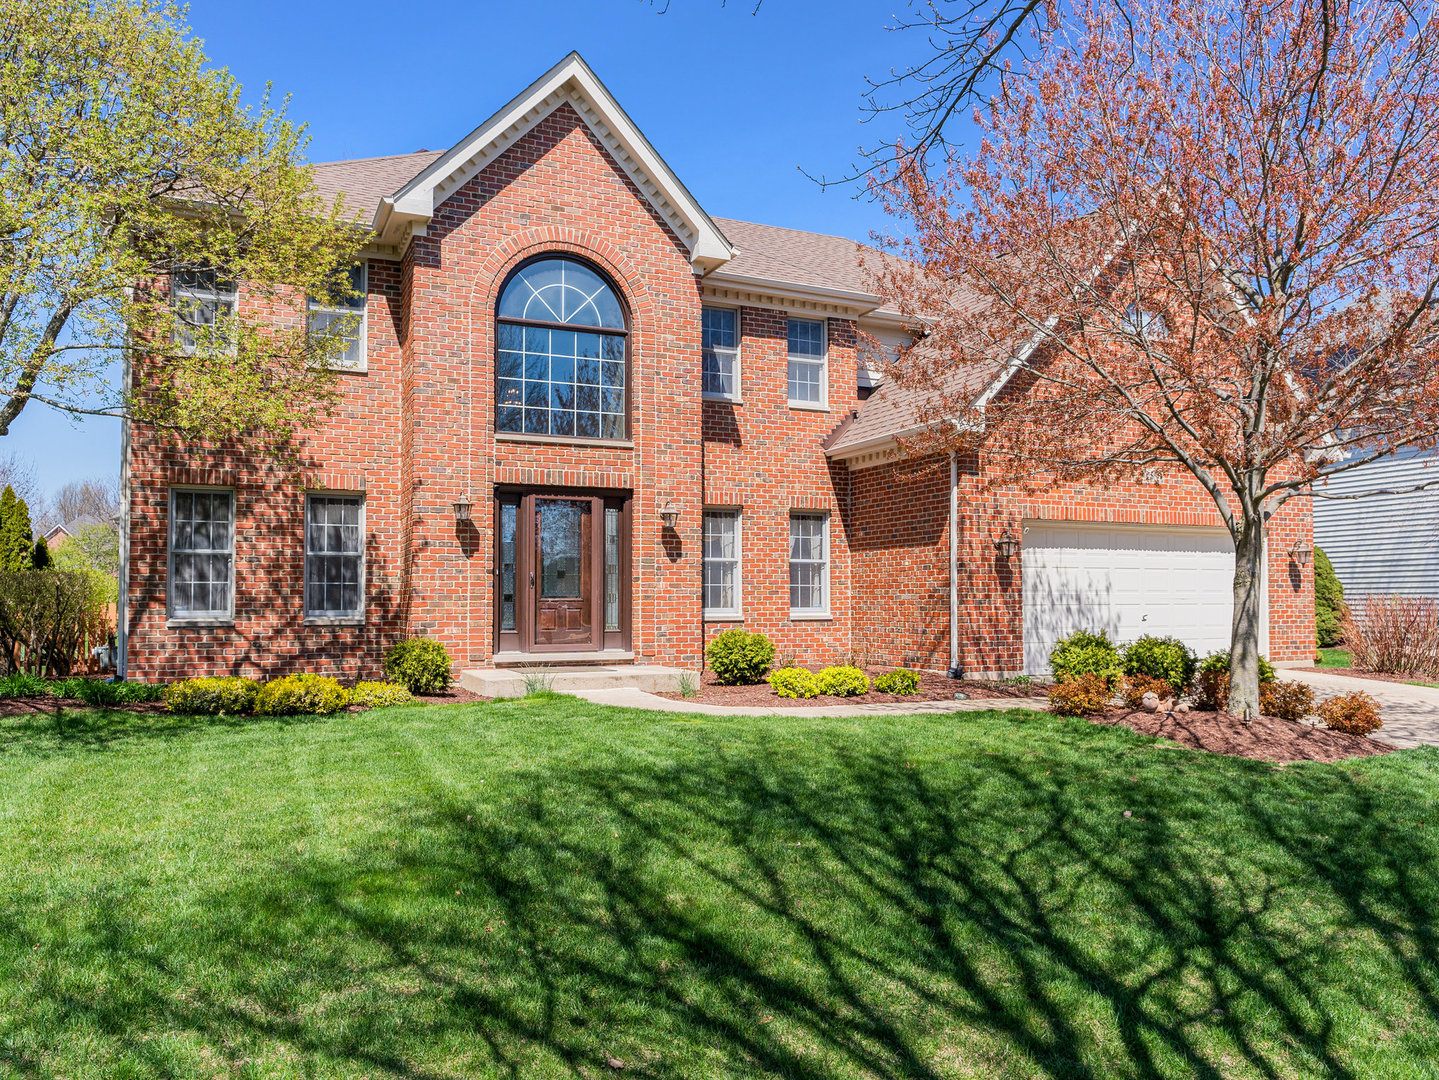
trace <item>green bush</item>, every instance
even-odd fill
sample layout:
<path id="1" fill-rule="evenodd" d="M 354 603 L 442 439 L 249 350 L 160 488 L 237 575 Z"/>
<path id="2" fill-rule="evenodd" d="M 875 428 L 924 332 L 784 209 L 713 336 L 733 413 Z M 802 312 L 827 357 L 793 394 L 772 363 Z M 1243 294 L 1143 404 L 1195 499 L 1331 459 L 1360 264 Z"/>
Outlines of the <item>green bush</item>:
<path id="1" fill-rule="evenodd" d="M 1314 592 L 1316 627 L 1316 639 L 1318 647 L 1331 647 L 1339 644 L 1342 639 L 1341 624 L 1344 613 L 1344 599 L 1343 588 L 1326 553 L 1316 545 L 1314 549 Z"/>
<path id="2" fill-rule="evenodd" d="M 820 691 L 818 681 L 814 673 L 800 667 L 785 667 L 772 672 L 768 678 L 768 682 L 778 696 L 784 698 L 806 699 L 816 697 Z"/>
<path id="3" fill-rule="evenodd" d="M 725 685 L 748 685 L 763 682 L 773 663 L 775 651 L 771 640 L 763 633 L 750 633 L 738 627 L 719 633 L 706 648 L 706 658 L 718 682 Z"/>
<path id="4" fill-rule="evenodd" d="M 817 674 L 817 683 L 821 694 L 843 697 L 862 696 L 870 691 L 870 681 L 863 671 L 856 667 L 847 665 L 826 667 Z"/>
<path id="5" fill-rule="evenodd" d="M 1197 657 L 1191 649 L 1177 638 L 1146 635 L 1125 646 L 1122 652 L 1122 668 L 1125 675 L 1143 675 L 1166 682 L 1172 693 L 1181 693 L 1191 684 L 1198 665 Z"/>
<path id="6" fill-rule="evenodd" d="M 33 698 L 44 696 L 49 693 L 49 682 L 40 676 L 24 672 L 15 672 L 0 679 L 0 699 Z"/>
<path id="7" fill-rule="evenodd" d="M 384 674 L 388 680 L 402 685 L 415 695 L 430 695 L 444 693 L 452 681 L 451 669 L 452 661 L 445 647 L 438 641 L 416 636 L 397 643 L 387 651 L 383 664 Z"/>
<path id="8" fill-rule="evenodd" d="M 345 709 L 350 701 L 350 694 L 334 678 L 312 674 L 295 674 L 268 682 L 257 693 L 254 708 L 256 714 L 271 716 L 329 714 Z"/>
<path id="9" fill-rule="evenodd" d="M 158 701 L 164 698 L 165 688 L 162 684 L 133 681 L 109 681 L 80 677 L 72 677 L 51 683 L 50 692 L 58 698 L 79 700 L 93 707 L 110 707 Z"/>
<path id="10" fill-rule="evenodd" d="M 405 687 L 391 682 L 371 681 L 358 682 L 350 694 L 350 704 L 363 709 L 381 708 L 408 704 L 414 702 L 414 697 Z"/>
<path id="11" fill-rule="evenodd" d="M 1111 696 L 1111 687 L 1109 681 L 1104 675 L 1093 672 L 1085 672 L 1053 685 L 1048 691 L 1049 711 L 1058 715 L 1071 716 L 1086 716 L 1103 713 Z"/>
<path id="12" fill-rule="evenodd" d="M 1229 674 L 1230 660 L 1229 651 L 1217 651 L 1208 655 L 1199 664 L 1199 674 L 1218 673 Z M 1275 670 L 1265 657 L 1261 656 L 1258 658 L 1259 680 L 1261 684 L 1273 682 L 1276 677 Z"/>
<path id="13" fill-rule="evenodd" d="M 873 687 L 876 692 L 905 696 L 917 693 L 921 683 L 921 678 L 919 674 L 911 670 L 900 668 L 893 671 L 882 674 L 875 678 Z"/>
<path id="14" fill-rule="evenodd" d="M 260 686 L 257 681 L 239 677 L 201 677 L 171 683 L 164 691 L 165 706 L 172 713 L 190 715 L 244 715 L 253 711 Z"/>
<path id="15" fill-rule="evenodd" d="M 1049 663 L 1056 682 L 1065 682 L 1086 674 L 1096 674 L 1103 678 L 1111 689 L 1117 687 L 1122 675 L 1118 650 L 1110 640 L 1106 631 L 1101 630 L 1097 632 L 1078 631 L 1059 641 L 1052 652 Z"/>

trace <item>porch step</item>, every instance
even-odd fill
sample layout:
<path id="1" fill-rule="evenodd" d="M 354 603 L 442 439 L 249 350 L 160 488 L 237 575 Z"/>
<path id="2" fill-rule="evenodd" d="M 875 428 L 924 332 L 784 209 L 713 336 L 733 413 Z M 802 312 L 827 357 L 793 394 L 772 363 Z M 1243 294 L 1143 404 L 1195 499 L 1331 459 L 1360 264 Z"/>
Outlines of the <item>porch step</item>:
<path id="1" fill-rule="evenodd" d="M 547 689 L 564 693 L 604 689 L 625 688 L 652 692 L 678 692 L 681 678 L 687 674 L 698 682 L 698 675 L 681 669 L 654 665 L 537 666 L 520 670 L 511 668 L 469 669 L 461 671 L 459 681 L 465 689 L 485 697 L 522 697 L 528 692 L 530 682 L 544 682 Z"/>

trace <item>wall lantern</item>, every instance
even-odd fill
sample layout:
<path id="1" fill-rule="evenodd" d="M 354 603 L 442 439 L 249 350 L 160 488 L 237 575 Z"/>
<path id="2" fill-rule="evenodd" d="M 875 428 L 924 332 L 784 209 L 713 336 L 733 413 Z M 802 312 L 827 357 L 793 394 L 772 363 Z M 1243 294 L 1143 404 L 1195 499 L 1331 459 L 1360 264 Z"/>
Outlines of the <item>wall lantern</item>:
<path id="1" fill-rule="evenodd" d="M 1011 530 L 992 542 L 1000 557 L 1007 560 L 1013 557 L 1020 551 L 1020 541 L 1014 537 Z"/>
<path id="2" fill-rule="evenodd" d="M 472 503 L 469 493 L 467 492 L 452 504 L 455 521 L 460 525 L 471 520 Z"/>
<path id="3" fill-rule="evenodd" d="M 1296 540 L 1294 544 L 1289 551 L 1290 558 L 1300 567 L 1304 567 L 1309 565 L 1311 561 L 1313 553 L 1312 547 L 1303 546 L 1302 541 Z"/>
<path id="4" fill-rule="evenodd" d="M 668 498 L 658 513 L 665 527 L 670 529 L 674 529 L 680 516 L 680 509 Z"/>

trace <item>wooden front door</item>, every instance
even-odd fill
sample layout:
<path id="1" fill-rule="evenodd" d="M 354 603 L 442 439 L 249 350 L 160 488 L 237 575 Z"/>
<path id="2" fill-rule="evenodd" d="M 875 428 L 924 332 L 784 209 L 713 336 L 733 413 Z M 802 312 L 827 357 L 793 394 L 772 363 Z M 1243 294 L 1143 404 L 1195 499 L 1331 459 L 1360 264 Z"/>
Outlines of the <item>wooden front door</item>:
<path id="1" fill-rule="evenodd" d="M 595 648 L 596 604 L 594 553 L 594 499 L 568 498 L 536 498 L 534 505 L 534 645 L 537 649 L 554 648 Z"/>

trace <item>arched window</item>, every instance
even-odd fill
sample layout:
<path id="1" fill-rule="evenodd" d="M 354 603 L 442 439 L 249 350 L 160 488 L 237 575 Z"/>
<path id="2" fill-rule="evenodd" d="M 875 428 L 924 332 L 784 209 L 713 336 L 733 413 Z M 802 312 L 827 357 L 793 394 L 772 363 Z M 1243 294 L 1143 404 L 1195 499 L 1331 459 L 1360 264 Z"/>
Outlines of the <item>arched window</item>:
<path id="1" fill-rule="evenodd" d="M 625 311 L 613 287 L 591 267 L 568 257 L 546 256 L 525 263 L 514 272 L 502 288 L 497 308 L 496 425 L 498 432 L 583 438 L 624 439 L 627 435 L 627 323 Z"/>

